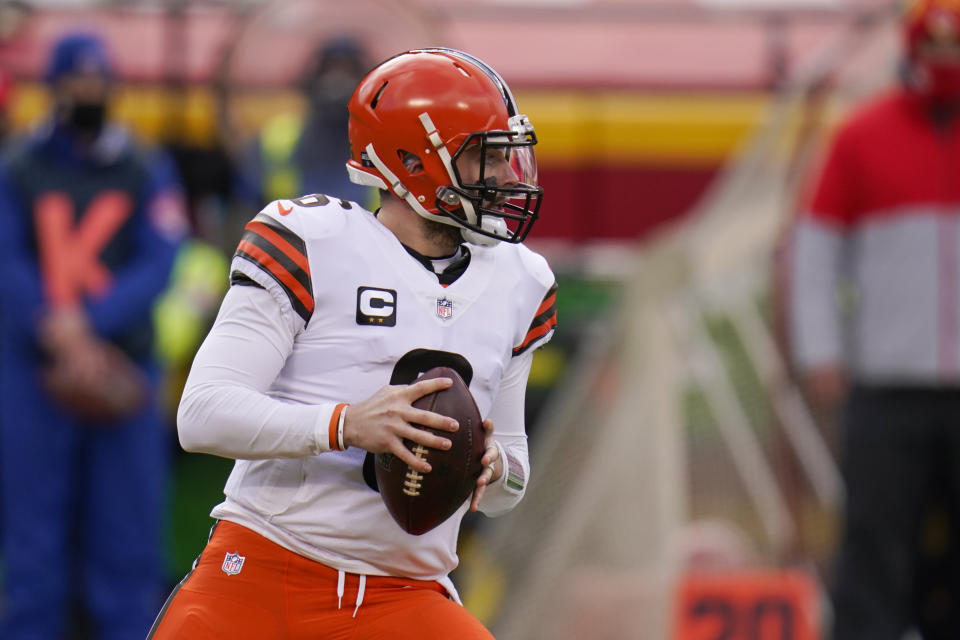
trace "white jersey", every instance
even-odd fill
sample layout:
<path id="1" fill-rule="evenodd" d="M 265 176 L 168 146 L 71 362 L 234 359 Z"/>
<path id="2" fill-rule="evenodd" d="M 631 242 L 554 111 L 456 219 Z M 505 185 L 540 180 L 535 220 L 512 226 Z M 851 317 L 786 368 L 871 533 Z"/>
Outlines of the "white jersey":
<path id="1" fill-rule="evenodd" d="M 447 287 L 399 242 L 394 234 L 360 206 L 316 195 L 271 203 L 248 225 L 232 264 L 232 285 L 211 334 L 199 351 L 186 386 L 178 417 L 181 441 L 187 449 L 238 458 L 225 488 L 226 499 L 211 515 L 244 525 L 285 547 L 343 572 L 442 580 L 457 564 L 455 549 L 460 524 L 468 502 L 440 526 L 418 537 L 405 533 L 390 517 L 378 493 L 364 480 L 365 450 L 330 451 L 327 426 L 337 404 L 363 401 L 387 383 L 409 383 L 422 370 L 452 361 L 469 363 L 470 389 L 483 416 L 494 420 L 495 437 L 510 470 L 487 490 L 480 509 L 493 516 L 512 508 L 522 495 L 529 469 L 523 420 L 523 397 L 532 351 L 550 339 L 556 322 L 554 276 L 543 258 L 521 245 L 470 246 L 467 268 Z"/>

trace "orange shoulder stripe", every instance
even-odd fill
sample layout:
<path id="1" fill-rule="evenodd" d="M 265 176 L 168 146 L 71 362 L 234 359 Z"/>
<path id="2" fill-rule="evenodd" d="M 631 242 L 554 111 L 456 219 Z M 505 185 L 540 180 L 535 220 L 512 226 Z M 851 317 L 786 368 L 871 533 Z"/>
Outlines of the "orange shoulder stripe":
<path id="1" fill-rule="evenodd" d="M 513 349 L 514 355 L 518 354 L 524 350 L 535 340 L 546 334 L 557 325 L 557 317 L 554 313 L 549 319 L 533 328 L 527 333 L 522 344 Z"/>
<path id="2" fill-rule="evenodd" d="M 314 308 L 314 300 L 312 294 L 285 268 L 271 255 L 247 240 L 241 240 L 237 249 L 254 258 L 275 277 L 292 292 L 311 314 Z"/>
<path id="3" fill-rule="evenodd" d="M 544 312 L 548 309 L 555 303 L 556 299 L 556 290 L 555 290 L 543 300 L 534 315 L 538 316 Z"/>
<path id="4" fill-rule="evenodd" d="M 254 220 L 248 223 L 244 228 L 256 233 L 272 243 L 275 247 L 281 251 L 303 270 L 308 277 L 310 276 L 310 271 L 308 262 L 306 256 L 269 227 L 262 223 Z"/>

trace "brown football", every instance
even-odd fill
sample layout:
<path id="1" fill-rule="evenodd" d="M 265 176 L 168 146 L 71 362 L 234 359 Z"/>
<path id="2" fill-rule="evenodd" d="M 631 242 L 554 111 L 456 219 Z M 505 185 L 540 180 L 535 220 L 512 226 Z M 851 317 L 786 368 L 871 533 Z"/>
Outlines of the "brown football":
<path id="1" fill-rule="evenodd" d="M 482 419 L 471 392 L 458 373 L 448 367 L 435 367 L 422 374 L 416 381 L 444 377 L 454 380 L 451 387 L 423 396 L 414 402 L 412 406 L 454 418 L 459 422 L 459 429 L 452 433 L 429 428 L 421 425 L 413 425 L 450 439 L 453 446 L 447 451 L 427 448 L 405 439 L 405 445 L 419 457 L 426 459 L 433 469 L 428 473 L 422 474 L 411 468 L 400 459 L 389 453 L 376 455 L 375 473 L 380 493 L 389 512 L 404 531 L 414 535 L 420 535 L 434 528 L 446 520 L 472 495 L 482 468 L 481 459 L 485 449 Z"/>

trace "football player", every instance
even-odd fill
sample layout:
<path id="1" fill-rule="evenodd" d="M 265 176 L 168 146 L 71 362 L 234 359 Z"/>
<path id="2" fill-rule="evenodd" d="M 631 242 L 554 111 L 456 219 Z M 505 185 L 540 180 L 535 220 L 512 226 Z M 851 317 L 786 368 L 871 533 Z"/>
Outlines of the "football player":
<path id="1" fill-rule="evenodd" d="M 536 219 L 541 199 L 533 150 L 536 134 L 500 75 L 478 59 L 450 48 L 407 51 L 379 65 L 360 82 L 349 103 L 351 156 L 346 167 L 352 181 L 382 190 L 382 206 L 377 212 L 319 193 L 270 203 L 247 225 L 232 263 L 231 285 L 214 327 L 196 356 L 177 415 L 183 448 L 237 459 L 222 502 L 212 510 L 217 523 L 192 572 L 177 587 L 154 625 L 153 638 L 491 638 L 489 632 L 461 606 L 448 574 L 457 566 L 456 546 L 460 522 L 468 507 L 494 517 L 513 508 L 523 496 L 529 474 L 523 406 L 533 351 L 551 338 L 556 322 L 554 276 L 544 259 L 521 244 Z M 390 516 L 372 481 L 371 454 L 392 453 L 423 474 L 431 467 L 404 447 L 404 438 L 434 450 L 450 447 L 449 439 L 412 427 L 413 422 L 451 433 L 459 427 L 452 419 L 411 407 L 417 398 L 451 385 L 447 378 L 412 383 L 421 371 L 440 365 L 456 369 L 466 381 L 485 420 L 487 447 L 475 494 L 448 520 L 419 537 L 405 533 Z"/>

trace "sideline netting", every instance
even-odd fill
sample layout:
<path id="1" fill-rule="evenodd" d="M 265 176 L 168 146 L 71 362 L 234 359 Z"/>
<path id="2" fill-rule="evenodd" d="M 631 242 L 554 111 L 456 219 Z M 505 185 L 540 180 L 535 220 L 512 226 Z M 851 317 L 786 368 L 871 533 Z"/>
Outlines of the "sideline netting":
<path id="1" fill-rule="evenodd" d="M 479 561 L 489 592 L 503 594 L 493 609 L 482 613 L 497 637 L 521 640 L 540 638 L 668 638 L 675 579 L 691 565 L 779 566 L 820 563 L 830 535 L 823 533 L 842 501 L 843 488 L 832 452 L 788 376 L 771 320 L 771 277 L 775 247 L 793 207 L 798 179 L 821 142 L 828 123 L 850 105 L 889 82 L 896 65 L 897 40 L 892 11 L 876 11 L 855 16 L 771 102 L 768 117 L 700 206 L 685 222 L 642 247 L 634 256 L 616 314 L 596 322 L 565 379 L 542 414 L 531 449 L 534 476 L 521 507 L 485 527 Z"/>

